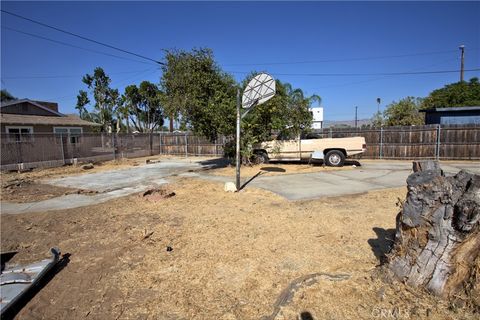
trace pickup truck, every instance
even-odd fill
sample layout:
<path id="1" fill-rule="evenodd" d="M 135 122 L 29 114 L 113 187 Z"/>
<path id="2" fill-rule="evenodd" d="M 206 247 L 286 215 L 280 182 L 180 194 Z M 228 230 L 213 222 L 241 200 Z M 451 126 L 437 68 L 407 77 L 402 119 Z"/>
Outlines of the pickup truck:
<path id="1" fill-rule="evenodd" d="M 346 158 L 355 155 L 360 154 L 366 151 L 365 137 L 331 138 L 319 138 L 315 133 L 310 133 L 302 136 L 292 137 L 286 134 L 280 134 L 276 139 L 260 143 L 254 146 L 254 160 L 258 163 L 266 163 L 271 160 L 276 161 L 300 161 L 323 160 L 326 165 L 337 167 L 342 167 Z"/>

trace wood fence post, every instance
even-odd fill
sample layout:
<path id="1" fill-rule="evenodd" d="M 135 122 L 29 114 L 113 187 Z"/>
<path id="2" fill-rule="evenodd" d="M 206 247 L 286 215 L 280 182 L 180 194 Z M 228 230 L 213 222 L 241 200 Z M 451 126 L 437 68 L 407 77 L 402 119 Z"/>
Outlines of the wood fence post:
<path id="1" fill-rule="evenodd" d="M 188 157 L 188 146 L 187 133 L 185 133 L 185 156 Z"/>
<path id="2" fill-rule="evenodd" d="M 63 139 L 63 135 L 64 134 L 60 133 L 60 141 L 61 147 L 62 159 L 64 165 L 65 163 L 65 155 L 64 150 Z"/>
<path id="3" fill-rule="evenodd" d="M 113 160 L 117 159 L 116 158 L 115 147 L 115 134 L 113 133 L 111 133 L 111 137 L 113 152 Z"/>
<path id="4" fill-rule="evenodd" d="M 161 142 L 162 136 L 161 132 L 159 132 L 159 154 L 160 156 L 162 154 L 161 149 L 161 144 L 162 140 Z"/>
<path id="5" fill-rule="evenodd" d="M 379 158 L 382 159 L 383 157 L 383 126 L 381 126 L 380 129 L 380 139 L 379 154 Z"/>
<path id="6" fill-rule="evenodd" d="M 436 155 L 436 159 L 439 160 L 440 156 L 440 133 L 441 127 L 439 123 L 437 126 L 437 133 L 436 150 L 437 150 Z"/>

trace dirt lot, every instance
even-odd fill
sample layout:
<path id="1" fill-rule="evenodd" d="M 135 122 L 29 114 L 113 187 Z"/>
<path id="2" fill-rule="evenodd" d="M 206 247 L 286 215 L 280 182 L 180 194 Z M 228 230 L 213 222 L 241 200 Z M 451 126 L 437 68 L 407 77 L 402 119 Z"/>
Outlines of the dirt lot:
<path id="1" fill-rule="evenodd" d="M 380 263 L 378 258 L 390 243 L 398 209 L 395 204 L 406 192 L 405 188 L 377 191 L 355 196 L 290 202 L 266 191 L 248 188 L 237 194 L 223 192 L 223 184 L 184 178 L 169 185 L 168 190 L 176 192 L 175 196 L 155 202 L 146 201 L 135 195 L 93 206 L 61 211 L 1 216 L 1 251 L 20 250 L 14 260 L 22 262 L 44 258 L 50 246 L 57 246 L 70 255 L 68 264 L 19 312 L 19 319 L 213 319 L 272 319 L 297 319 L 302 312 L 302 319 L 366 319 L 386 317 L 401 319 L 475 319 L 474 315 L 447 305 L 424 293 L 408 289 L 398 282 L 380 280 L 375 267 Z M 303 282 L 294 282 L 301 277 L 305 277 Z"/>

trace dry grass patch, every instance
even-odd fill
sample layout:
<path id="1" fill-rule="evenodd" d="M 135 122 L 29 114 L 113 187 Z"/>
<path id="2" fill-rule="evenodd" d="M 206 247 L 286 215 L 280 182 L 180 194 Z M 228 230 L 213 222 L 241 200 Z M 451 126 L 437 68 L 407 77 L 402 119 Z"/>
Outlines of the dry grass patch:
<path id="1" fill-rule="evenodd" d="M 399 283 L 387 284 L 374 276 L 377 256 L 388 244 L 388 232 L 382 232 L 395 227 L 397 197 L 404 198 L 406 190 L 402 188 L 371 192 L 366 194 L 308 201 L 289 202 L 271 192 L 250 188 L 236 194 L 223 192 L 223 184 L 190 179 L 181 179 L 168 186 L 177 195 L 157 202 L 145 201 L 135 195 L 88 207 L 49 212 L 2 216 L 1 251 L 20 250 L 16 261 L 36 260 L 45 256 L 49 247 L 55 245 L 71 255 L 69 264 L 46 285 L 20 313 L 20 319 L 31 319 L 40 316 L 50 319 L 139 319 L 258 319 L 272 315 L 278 296 L 296 279 L 309 274 L 349 275 L 346 279 L 334 281 L 328 276 L 318 276 L 308 285 L 301 284 L 279 311 L 275 319 L 296 319 L 302 312 L 311 314 L 314 319 L 370 319 L 380 312 L 407 311 L 412 319 L 453 319 L 459 316 L 474 319 L 472 315 L 461 310 L 456 313 L 434 298 L 423 293 L 409 290 Z"/>

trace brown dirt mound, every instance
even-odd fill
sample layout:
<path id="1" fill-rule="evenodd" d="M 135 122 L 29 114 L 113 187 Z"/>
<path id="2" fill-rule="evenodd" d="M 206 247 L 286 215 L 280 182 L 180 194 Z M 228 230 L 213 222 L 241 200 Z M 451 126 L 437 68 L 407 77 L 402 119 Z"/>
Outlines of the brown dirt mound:
<path id="1" fill-rule="evenodd" d="M 23 179 L 15 179 L 8 181 L 2 181 L 1 196 L 1 201 L 20 203 L 39 201 L 45 200 L 69 194 L 81 194 L 98 193 L 95 191 L 62 187 L 38 183 L 29 179 Z"/>
<path id="2" fill-rule="evenodd" d="M 150 189 L 142 193 L 141 192 L 141 197 L 146 200 L 154 202 L 158 201 L 175 196 L 175 192 L 169 190 L 164 188 L 158 188 L 154 189 Z"/>

